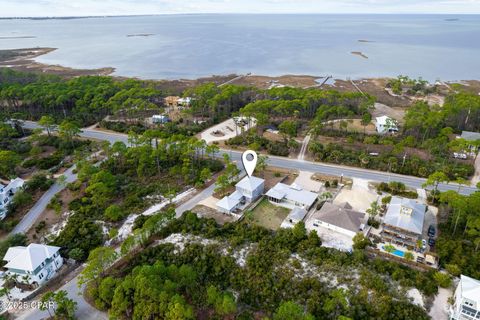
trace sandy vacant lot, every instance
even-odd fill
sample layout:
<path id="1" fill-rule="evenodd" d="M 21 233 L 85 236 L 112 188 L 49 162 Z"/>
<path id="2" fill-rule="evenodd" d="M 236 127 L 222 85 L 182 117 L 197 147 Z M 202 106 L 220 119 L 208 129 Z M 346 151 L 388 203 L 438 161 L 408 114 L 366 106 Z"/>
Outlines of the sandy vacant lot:
<path id="1" fill-rule="evenodd" d="M 365 212 L 370 206 L 372 202 L 377 200 L 378 196 L 376 193 L 368 188 L 368 181 L 361 179 L 353 179 L 353 184 L 350 190 L 348 189 L 343 189 L 334 200 L 333 203 L 338 204 L 342 203 L 347 202 L 353 207 L 353 209 L 361 212 Z"/>
<path id="2" fill-rule="evenodd" d="M 294 183 L 302 187 L 303 189 L 314 192 L 319 192 L 324 189 L 323 188 L 323 183 L 319 182 L 320 181 L 312 180 L 311 177 L 313 176 L 313 172 L 303 171 L 299 171 L 299 174 Z"/>
<path id="3" fill-rule="evenodd" d="M 200 139 L 202 139 L 209 143 L 217 141 L 222 141 L 227 140 L 236 136 L 242 133 L 242 126 L 236 126 L 236 125 L 233 119 L 228 119 L 228 120 L 209 128 L 204 131 L 200 133 Z M 252 121 L 252 128 L 255 124 L 254 118 Z M 245 125 L 243 128 L 245 130 L 249 129 Z"/>

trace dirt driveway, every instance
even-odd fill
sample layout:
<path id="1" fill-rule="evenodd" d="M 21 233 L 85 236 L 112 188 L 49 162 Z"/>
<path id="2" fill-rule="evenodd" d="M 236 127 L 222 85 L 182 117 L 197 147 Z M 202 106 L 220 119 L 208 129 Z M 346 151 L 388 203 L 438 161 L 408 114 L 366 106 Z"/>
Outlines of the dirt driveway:
<path id="1" fill-rule="evenodd" d="M 392 118 L 396 120 L 401 124 L 405 121 L 403 119 L 405 114 L 405 110 L 401 108 L 393 108 L 384 104 L 380 103 L 375 103 L 373 112 L 372 113 L 373 118 L 383 116 L 385 115 Z"/>

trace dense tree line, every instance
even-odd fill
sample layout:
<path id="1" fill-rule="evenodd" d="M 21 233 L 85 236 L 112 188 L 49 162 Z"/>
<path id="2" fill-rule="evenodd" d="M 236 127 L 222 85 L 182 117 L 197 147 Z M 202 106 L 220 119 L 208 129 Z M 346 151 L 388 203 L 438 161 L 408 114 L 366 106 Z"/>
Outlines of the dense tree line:
<path id="1" fill-rule="evenodd" d="M 453 191 L 443 192 L 439 197 L 440 207 L 440 212 L 444 218 L 444 222 L 440 223 L 440 232 L 436 246 L 436 250 L 439 256 L 441 265 L 455 275 L 465 274 L 479 280 L 480 276 L 480 192 L 476 192 L 468 196 L 461 195 Z"/>
<path id="2" fill-rule="evenodd" d="M 447 176 L 449 181 L 453 181 L 460 178 L 467 179 L 474 173 L 473 165 L 456 162 L 443 158 L 438 158 L 431 160 L 424 160 L 417 156 L 413 155 L 404 158 L 405 153 L 399 152 L 398 147 L 389 152 L 383 152 L 378 154 L 372 155 L 367 151 L 357 150 L 337 144 L 331 143 L 325 145 L 318 142 L 311 142 L 309 146 L 309 151 L 314 155 L 316 160 L 333 163 L 360 167 L 423 177 L 427 177 L 436 171 L 443 171 Z"/>
<path id="3" fill-rule="evenodd" d="M 198 133 L 204 130 L 208 127 L 208 124 L 205 122 L 201 124 L 195 123 L 188 123 L 181 118 L 177 121 L 168 122 L 164 124 L 158 125 L 154 128 L 152 128 L 142 122 L 129 122 L 129 123 L 117 121 L 108 121 L 104 120 L 99 123 L 100 127 L 111 130 L 128 134 L 128 133 L 132 132 L 138 134 L 144 134 L 146 131 L 151 130 L 156 132 L 163 137 L 167 137 L 172 135 L 176 135 L 193 136 Z"/>
<path id="4" fill-rule="evenodd" d="M 259 316 L 275 319 L 363 319 L 367 318 L 412 319 L 429 319 L 424 310 L 411 303 L 398 289 L 398 284 L 405 287 L 416 287 L 426 295 L 431 296 L 437 292 L 437 283 L 434 277 L 435 272 L 422 273 L 394 263 L 378 259 L 368 260 L 361 250 L 356 250 L 352 253 L 344 253 L 323 247 L 316 233 L 307 234 L 302 222 L 293 229 L 280 229 L 276 233 L 257 226 L 242 223 L 230 224 L 220 227 L 213 220 L 199 219 L 194 213 L 186 213 L 179 219 L 174 219 L 158 233 L 157 237 L 163 238 L 173 233 L 191 234 L 217 240 L 219 244 L 206 246 L 196 243 L 187 244 L 180 253 L 171 243 L 152 246 L 135 255 L 125 257 L 120 269 L 115 265 L 105 273 L 91 291 L 100 308 L 109 310 L 111 317 L 119 319 L 129 319 L 148 310 L 162 315 L 166 319 L 172 319 L 168 315 L 173 299 L 178 305 L 177 311 L 192 317 L 209 315 L 209 319 L 252 319 Z M 308 263 L 325 273 L 340 276 L 339 281 L 346 286 L 341 289 L 334 286 L 314 272 L 304 274 L 304 263 Z M 234 251 L 248 246 L 251 250 L 246 258 L 244 266 L 239 265 L 233 257 L 225 254 L 224 244 L 232 246 Z M 136 302 L 136 298 L 148 293 L 150 297 Z M 165 288 L 166 278 L 172 284 Z M 347 275 L 358 274 L 358 278 Z"/>
<path id="5" fill-rule="evenodd" d="M 295 118 L 310 122 L 314 117 L 316 122 L 321 122 L 343 117 L 360 116 L 368 112 L 373 105 L 374 98 L 357 93 L 342 93 L 332 90 L 304 89 L 284 87 L 286 88 L 275 88 L 263 91 L 255 102 L 250 103 L 240 110 L 241 115 L 257 118 L 257 126 L 261 129 L 269 124 L 275 119 L 291 119 Z"/>
<path id="6" fill-rule="evenodd" d="M 212 83 L 208 83 L 186 90 L 183 96 L 188 96 L 193 98 L 191 106 L 185 111 L 195 117 L 199 117 L 211 120 L 212 123 L 216 123 L 227 118 L 231 117 L 233 113 L 238 112 L 243 107 L 255 99 L 257 95 L 257 90 L 250 87 L 231 85 L 227 85 L 220 87 Z"/>
<path id="7" fill-rule="evenodd" d="M 170 199 L 188 185 L 201 185 L 211 178 L 212 174 L 222 169 L 224 165 L 213 157 L 218 150 L 216 146 L 206 146 L 204 141 L 179 135 L 175 135 L 165 139 L 158 138 L 152 131 L 142 136 L 131 136 L 132 147 L 128 147 L 123 143 L 117 142 L 111 146 L 107 143 L 103 145 L 103 152 L 107 159 L 96 165 L 88 161 L 82 161 L 78 163 L 78 175 L 79 181 L 69 187 L 78 189 L 78 184 L 85 184 L 84 191 L 81 196 L 71 202 L 69 207 L 74 213 L 69 219 L 65 228 L 53 242 L 56 245 L 61 246 L 67 255 L 73 251 L 76 258 L 83 260 L 88 256 L 89 251 L 100 245 L 103 241 L 102 229 L 96 221 L 100 220 L 115 223 L 121 221 L 131 213 L 140 213 L 149 203 L 143 199 L 150 195 L 160 195 Z"/>
<path id="8" fill-rule="evenodd" d="M 446 98 L 444 105 L 440 107 L 436 105 L 431 106 L 422 101 L 417 102 L 408 109 L 405 116 L 405 133 L 414 137 L 419 143 L 423 143 L 429 139 L 437 137 L 444 128 L 451 128 L 454 133 L 461 133 L 462 130 L 480 132 L 480 122 L 477 120 L 480 119 L 480 96 L 464 92 L 451 95 Z"/>
<path id="9" fill-rule="evenodd" d="M 150 109 L 159 109 L 161 93 L 151 85 L 138 80 L 117 81 L 110 77 L 102 76 L 84 76 L 68 80 L 53 76 L 39 76 L 0 68 L 0 99 L 1 115 L 8 118 L 17 117 L 32 120 L 37 120 L 44 115 L 52 115 L 57 123 L 66 118 L 76 121 L 80 126 L 84 126 L 95 123 L 111 113 L 128 111 L 132 112 Z"/>

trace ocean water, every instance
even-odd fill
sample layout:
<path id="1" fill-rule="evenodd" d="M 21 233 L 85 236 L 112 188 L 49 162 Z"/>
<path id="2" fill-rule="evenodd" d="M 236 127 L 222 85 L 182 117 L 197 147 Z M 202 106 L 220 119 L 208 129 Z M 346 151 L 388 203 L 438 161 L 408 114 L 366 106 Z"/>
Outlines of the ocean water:
<path id="1" fill-rule="evenodd" d="M 438 79 L 451 80 L 480 79 L 480 15 L 449 16 L 445 15 L 211 15 L 200 15 L 176 15 L 44 20 L 0 20 L 0 49 L 8 49 L 32 47 L 54 47 L 59 49 L 38 58 L 39 62 L 78 68 L 115 67 L 117 75 L 137 77 L 147 79 L 169 79 L 188 78 L 235 73 L 242 74 L 250 72 L 263 75 L 304 74 L 318 76 L 331 75 L 337 78 L 352 78 L 406 75 L 432 80 Z M 362 52 L 368 59 L 352 54 L 353 51 Z M 127 37 L 132 34 L 154 34 L 150 36 Z M 29 36 L 35 38 L 3 38 Z"/>

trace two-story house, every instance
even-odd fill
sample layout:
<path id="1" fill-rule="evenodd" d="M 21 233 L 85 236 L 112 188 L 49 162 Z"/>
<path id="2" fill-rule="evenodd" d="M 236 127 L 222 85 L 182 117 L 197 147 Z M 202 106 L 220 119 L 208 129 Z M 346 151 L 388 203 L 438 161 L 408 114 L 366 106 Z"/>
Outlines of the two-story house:
<path id="1" fill-rule="evenodd" d="M 8 204 L 10 203 L 14 195 L 19 189 L 23 187 L 24 183 L 24 180 L 20 178 L 16 178 L 16 179 L 10 181 L 9 185 L 4 185 L 0 184 L 0 220 L 2 220 L 6 217 Z"/>
<path id="2" fill-rule="evenodd" d="M 40 286 L 53 277 L 63 264 L 63 259 L 59 252 L 60 248 L 58 247 L 39 244 L 31 244 L 26 247 L 20 246 L 9 248 L 3 259 L 3 260 L 8 262 L 4 267 L 9 275 L 17 275 L 17 282 L 27 283 L 36 286 Z"/>
<path id="3" fill-rule="evenodd" d="M 450 307 L 449 311 L 449 315 L 451 320 L 475 320 L 480 319 L 480 281 L 467 276 L 461 275 L 460 281 L 456 289 L 454 297 L 454 304 Z"/>
<path id="4" fill-rule="evenodd" d="M 236 188 L 235 192 L 230 195 L 223 198 L 216 203 L 217 208 L 224 213 L 232 213 L 244 204 L 253 202 L 257 199 L 263 194 L 264 190 L 264 179 L 252 176 L 250 177 L 246 176 L 240 181 L 236 184 Z"/>

